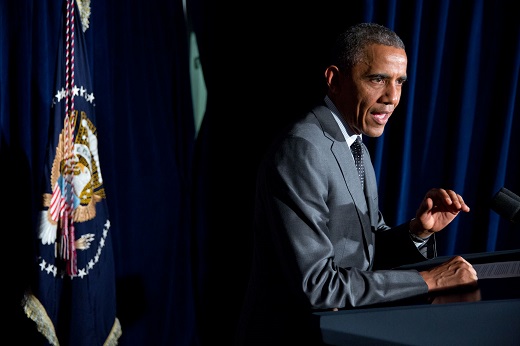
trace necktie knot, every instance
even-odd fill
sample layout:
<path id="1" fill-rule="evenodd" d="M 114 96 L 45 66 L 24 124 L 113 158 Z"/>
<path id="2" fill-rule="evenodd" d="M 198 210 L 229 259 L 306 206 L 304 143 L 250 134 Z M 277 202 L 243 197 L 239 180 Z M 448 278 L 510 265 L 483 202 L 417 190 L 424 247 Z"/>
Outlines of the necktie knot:
<path id="1" fill-rule="evenodd" d="M 361 138 L 357 137 L 355 142 L 351 145 L 351 151 L 352 151 L 355 163 L 361 183 L 362 189 L 364 188 L 364 172 L 363 155 L 363 151 L 361 143 Z"/>

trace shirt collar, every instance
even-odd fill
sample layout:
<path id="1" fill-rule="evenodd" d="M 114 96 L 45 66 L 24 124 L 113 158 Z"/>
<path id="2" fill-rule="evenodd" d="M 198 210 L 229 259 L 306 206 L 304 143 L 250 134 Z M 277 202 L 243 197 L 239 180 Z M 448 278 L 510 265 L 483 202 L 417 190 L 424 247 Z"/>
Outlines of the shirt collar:
<path id="1" fill-rule="evenodd" d="M 344 120 L 340 115 L 341 114 L 330 98 L 326 94 L 324 102 L 331 112 L 331 113 L 338 124 L 344 137 L 346 141 L 349 146 L 359 137 L 362 139 L 361 135 L 356 135 L 350 127 Z"/>

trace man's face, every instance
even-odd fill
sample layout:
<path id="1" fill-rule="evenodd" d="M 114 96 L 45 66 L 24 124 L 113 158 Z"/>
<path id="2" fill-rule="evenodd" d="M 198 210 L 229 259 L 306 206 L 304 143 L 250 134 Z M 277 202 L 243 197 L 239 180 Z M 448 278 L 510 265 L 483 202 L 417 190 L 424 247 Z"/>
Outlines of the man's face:
<path id="1" fill-rule="evenodd" d="M 356 133 L 374 137 L 378 137 L 382 135 L 385 126 L 399 102 L 403 84 L 406 80 L 407 56 L 403 49 L 387 46 L 374 44 L 366 48 L 363 60 L 354 66 L 349 76 L 339 72 L 339 84 L 334 97 L 336 105 L 350 126 Z"/>

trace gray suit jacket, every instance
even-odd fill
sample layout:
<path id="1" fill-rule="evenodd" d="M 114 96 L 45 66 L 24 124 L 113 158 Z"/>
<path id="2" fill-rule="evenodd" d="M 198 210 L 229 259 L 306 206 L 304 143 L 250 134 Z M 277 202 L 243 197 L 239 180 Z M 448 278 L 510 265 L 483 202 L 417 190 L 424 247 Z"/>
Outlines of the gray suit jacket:
<path id="1" fill-rule="evenodd" d="M 377 270 L 425 260 L 409 237 L 407 223 L 394 228 L 387 226 L 379 210 L 376 178 L 368 150 L 363 146 L 365 158 L 365 192 L 361 187 L 352 155 L 338 125 L 327 107 L 318 106 L 294 124 L 274 145 L 259 170 L 257 186 L 254 225 L 254 251 L 250 280 L 240 321 L 238 345 L 315 344 L 317 335 L 312 334 L 308 319 L 312 311 L 334 308 L 351 308 L 399 300 L 427 293 L 427 286 L 416 270 Z"/>

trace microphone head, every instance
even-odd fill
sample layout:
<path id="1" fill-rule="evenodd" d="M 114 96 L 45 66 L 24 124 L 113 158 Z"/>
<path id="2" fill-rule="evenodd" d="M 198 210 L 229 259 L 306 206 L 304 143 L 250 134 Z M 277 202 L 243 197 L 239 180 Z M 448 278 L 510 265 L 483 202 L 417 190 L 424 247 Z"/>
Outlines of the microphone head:
<path id="1" fill-rule="evenodd" d="M 520 219 L 520 197 L 504 187 L 496 193 L 491 202 L 491 209 L 493 210 L 501 216 L 507 219 L 512 222 L 517 223 Z"/>

